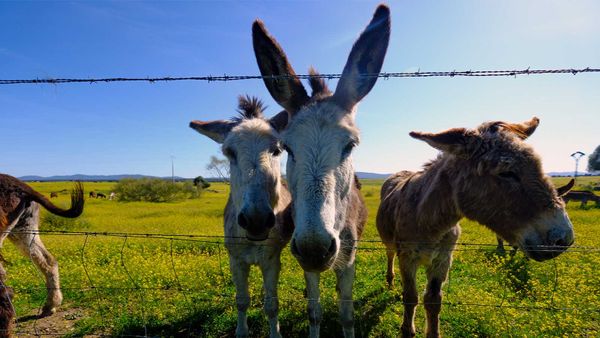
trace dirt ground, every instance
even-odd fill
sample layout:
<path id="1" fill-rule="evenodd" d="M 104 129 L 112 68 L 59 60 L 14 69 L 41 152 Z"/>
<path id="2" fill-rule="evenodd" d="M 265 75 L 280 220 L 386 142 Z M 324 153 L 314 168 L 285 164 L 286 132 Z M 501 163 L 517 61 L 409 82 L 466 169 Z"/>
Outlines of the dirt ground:
<path id="1" fill-rule="evenodd" d="M 73 332 L 75 323 L 86 316 L 86 312 L 84 309 L 76 308 L 67 308 L 63 305 L 53 315 L 39 319 L 37 312 L 36 312 L 17 318 L 17 322 L 14 328 L 14 337 L 53 337 L 62 336 Z"/>

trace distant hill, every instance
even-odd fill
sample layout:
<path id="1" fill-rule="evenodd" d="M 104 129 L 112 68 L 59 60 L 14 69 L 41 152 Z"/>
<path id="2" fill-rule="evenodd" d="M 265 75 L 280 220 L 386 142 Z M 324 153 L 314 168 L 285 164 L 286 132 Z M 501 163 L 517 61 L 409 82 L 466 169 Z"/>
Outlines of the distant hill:
<path id="1" fill-rule="evenodd" d="M 171 179 L 171 176 L 164 177 L 160 177 L 148 175 L 131 174 L 111 175 L 95 175 L 75 174 L 73 175 L 58 175 L 45 177 L 43 176 L 31 175 L 19 177 L 22 181 L 39 181 L 43 182 L 52 181 L 77 181 L 118 181 L 125 178 L 131 178 L 135 179 L 146 178 L 154 178 Z M 359 179 L 386 179 L 390 174 L 385 174 L 365 172 L 355 172 Z M 190 180 L 193 178 L 186 178 L 178 176 L 175 176 L 175 180 L 179 181 L 184 180 Z M 212 177 L 204 177 L 208 181 L 218 181 L 219 179 Z"/>
<path id="2" fill-rule="evenodd" d="M 564 172 L 551 172 L 547 173 L 549 176 L 566 177 L 574 176 L 574 172 L 572 171 L 568 171 Z M 594 176 L 594 174 L 586 172 L 578 172 L 577 176 Z"/>
<path id="3" fill-rule="evenodd" d="M 160 177 L 145 175 L 133 174 L 111 175 L 93 175 L 75 174 L 73 175 L 59 175 L 46 177 L 33 175 L 18 177 L 24 181 L 76 181 L 74 180 L 83 181 L 118 181 L 125 178 L 131 178 L 135 179 L 146 178 L 154 178 L 171 179 L 171 176 L 165 177 Z M 188 178 L 178 177 L 180 176 L 175 176 L 175 180 L 179 181 L 182 180 L 188 180 Z"/>
<path id="4" fill-rule="evenodd" d="M 77 180 L 82 181 L 118 181 L 125 178 L 131 178 L 135 179 L 144 178 L 158 178 L 171 180 L 171 176 L 161 177 L 146 175 L 133 174 L 111 175 L 95 175 L 76 174 L 72 175 L 61 175 L 45 177 L 33 175 L 18 177 L 24 181 L 73 181 Z M 359 179 L 387 179 L 391 174 L 386 174 L 367 172 L 355 172 Z M 546 173 L 550 176 L 573 176 L 573 171 L 568 171 L 566 172 L 552 172 Z M 186 178 L 178 176 L 175 176 L 175 180 L 179 181 L 186 180 L 190 180 L 193 178 Z M 589 176 L 593 174 L 584 172 L 584 173 L 579 172 L 577 176 Z M 218 178 L 206 177 L 206 181 L 218 181 Z"/>
<path id="5" fill-rule="evenodd" d="M 359 179 L 384 179 L 388 178 L 391 174 L 385 174 L 366 172 L 357 172 L 355 173 Z"/>

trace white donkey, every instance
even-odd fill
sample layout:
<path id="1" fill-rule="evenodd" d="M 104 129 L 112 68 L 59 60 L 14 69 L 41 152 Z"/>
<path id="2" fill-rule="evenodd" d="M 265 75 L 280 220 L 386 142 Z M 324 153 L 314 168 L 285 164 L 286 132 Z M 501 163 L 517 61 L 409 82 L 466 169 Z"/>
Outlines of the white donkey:
<path id="1" fill-rule="evenodd" d="M 268 34 L 262 22 L 257 20 L 253 26 L 253 44 L 256 57 L 267 88 L 275 100 L 289 112 L 291 118 L 286 129 L 282 134 L 282 141 L 288 154 L 287 176 L 292 196 L 292 211 L 295 227 L 291 247 L 292 252 L 304 270 L 307 288 L 310 337 L 317 337 L 322 316 L 319 287 L 320 273 L 331 268 L 336 272 L 337 288 L 341 323 L 345 337 L 354 337 L 352 289 L 355 272 L 355 262 L 356 242 L 360 237 L 366 221 L 367 211 L 356 180 L 350 154 L 359 141 L 359 132 L 354 123 L 356 105 L 373 87 L 382 66 L 390 35 L 390 15 L 388 6 L 380 5 L 369 24 L 354 44 L 335 92 L 331 93 L 323 80 L 312 77 L 310 82 L 313 92 L 310 98 L 276 40 Z M 269 76 L 285 76 L 275 80 Z"/>
<path id="2" fill-rule="evenodd" d="M 224 214 L 225 245 L 229 254 L 231 272 L 236 289 L 236 302 L 238 313 L 236 337 L 245 337 L 249 335 L 246 312 L 250 302 L 248 283 L 250 265 L 258 265 L 263 275 L 263 285 L 265 293 L 264 309 L 268 317 L 271 337 L 281 337 L 279 330 L 277 287 L 280 269 L 280 253 L 290 240 L 293 228 L 289 214 L 290 194 L 281 181 L 279 157 L 282 151 L 279 141 L 279 132 L 287 123 L 288 117 L 285 110 L 269 120 L 263 117 L 262 103 L 257 98 L 239 97 L 239 116 L 231 120 L 220 120 L 207 122 L 191 121 L 190 127 L 223 145 L 221 150 L 229 158 L 231 178 L 231 190 Z"/>

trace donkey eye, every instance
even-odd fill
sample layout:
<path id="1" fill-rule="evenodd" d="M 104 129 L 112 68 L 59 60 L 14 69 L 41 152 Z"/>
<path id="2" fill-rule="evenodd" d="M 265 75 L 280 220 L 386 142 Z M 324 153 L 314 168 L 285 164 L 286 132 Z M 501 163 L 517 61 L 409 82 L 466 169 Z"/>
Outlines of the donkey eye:
<path id="1" fill-rule="evenodd" d="M 232 160 L 232 162 L 236 160 L 236 151 L 231 148 L 228 147 L 223 149 L 223 154 L 227 157 L 228 157 L 231 162 Z"/>
<path id="2" fill-rule="evenodd" d="M 284 143 L 283 148 L 286 152 L 287 152 L 290 159 L 294 160 L 294 155 L 290 148 L 286 145 Z"/>
<path id="3" fill-rule="evenodd" d="M 280 146 L 278 144 L 271 147 L 270 151 L 273 157 L 274 156 L 279 156 L 281 154 L 282 150 Z"/>
<path id="4" fill-rule="evenodd" d="M 353 149 L 356 145 L 356 143 L 355 141 L 351 141 L 346 145 L 342 151 L 342 158 L 344 158 L 348 157 Z"/>
<path id="5" fill-rule="evenodd" d="M 519 182 L 520 180 L 519 176 L 515 173 L 511 171 L 505 171 L 507 172 L 502 172 L 497 175 L 500 176 L 502 178 Z"/>

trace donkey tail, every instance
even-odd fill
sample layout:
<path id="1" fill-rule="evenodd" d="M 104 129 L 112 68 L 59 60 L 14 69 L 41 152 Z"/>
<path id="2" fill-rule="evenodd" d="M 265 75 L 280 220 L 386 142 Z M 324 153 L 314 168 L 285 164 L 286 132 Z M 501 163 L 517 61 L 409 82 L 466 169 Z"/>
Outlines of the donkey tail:
<path id="1" fill-rule="evenodd" d="M 32 189 L 29 191 L 30 195 L 33 200 L 41 205 L 50 212 L 54 214 L 62 217 L 71 218 L 75 218 L 81 215 L 83 211 L 84 203 L 84 197 L 83 186 L 80 181 L 75 182 L 73 190 L 71 192 L 71 207 L 68 209 L 63 209 L 58 207 L 51 202 L 44 196 L 38 192 Z"/>

